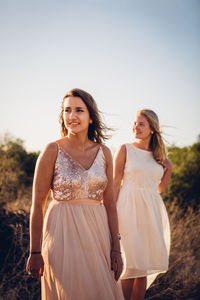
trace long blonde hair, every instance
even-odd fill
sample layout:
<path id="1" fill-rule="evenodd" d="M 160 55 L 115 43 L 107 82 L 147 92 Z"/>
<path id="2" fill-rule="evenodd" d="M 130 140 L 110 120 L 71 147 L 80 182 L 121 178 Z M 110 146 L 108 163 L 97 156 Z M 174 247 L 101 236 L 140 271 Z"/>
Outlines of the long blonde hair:
<path id="1" fill-rule="evenodd" d="M 147 109 L 142 109 L 137 112 L 137 115 L 141 115 L 145 117 L 147 120 L 151 129 L 153 132 L 151 136 L 150 143 L 150 148 L 156 161 L 160 160 L 162 163 L 166 158 L 166 150 L 161 134 L 160 126 L 159 125 L 159 121 L 158 117 L 154 111 Z"/>

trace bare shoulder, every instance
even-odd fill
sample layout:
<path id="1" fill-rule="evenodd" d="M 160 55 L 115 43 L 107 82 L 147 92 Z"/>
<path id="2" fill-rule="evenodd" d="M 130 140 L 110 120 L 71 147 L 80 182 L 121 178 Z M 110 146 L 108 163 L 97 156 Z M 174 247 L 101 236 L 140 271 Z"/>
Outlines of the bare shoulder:
<path id="1" fill-rule="evenodd" d="M 58 148 L 57 142 L 52 142 L 48 144 L 47 144 L 41 153 L 40 152 L 39 160 L 43 160 L 47 161 L 46 160 L 50 162 L 55 162 L 57 156 Z"/>
<path id="2" fill-rule="evenodd" d="M 101 144 L 101 147 L 103 151 L 105 157 L 109 158 L 112 157 L 111 151 L 110 148 L 103 144 Z"/>
<path id="3" fill-rule="evenodd" d="M 55 154 L 55 153 L 57 154 L 58 147 L 57 142 L 52 142 L 48 144 L 47 144 L 44 149 L 43 152 L 43 153 L 50 154 Z"/>
<path id="4" fill-rule="evenodd" d="M 101 144 L 102 151 L 103 151 L 106 162 L 107 165 L 111 164 L 112 166 L 112 154 L 110 148 L 103 144 Z"/>
<path id="5" fill-rule="evenodd" d="M 126 153 L 126 144 L 122 144 L 119 148 L 119 151 Z"/>
<path id="6" fill-rule="evenodd" d="M 126 156 L 126 144 L 122 144 L 116 152 L 114 156 L 116 158 L 114 159 L 121 157 L 119 158 L 124 158 L 125 160 Z"/>

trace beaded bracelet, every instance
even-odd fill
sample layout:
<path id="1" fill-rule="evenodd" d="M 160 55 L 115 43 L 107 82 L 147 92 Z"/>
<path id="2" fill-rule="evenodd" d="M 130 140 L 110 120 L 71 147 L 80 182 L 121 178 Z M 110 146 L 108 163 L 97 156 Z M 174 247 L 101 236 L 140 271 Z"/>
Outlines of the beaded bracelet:
<path id="1" fill-rule="evenodd" d="M 29 253 L 31 254 L 41 254 L 41 251 L 33 251 L 31 252 Z"/>
<path id="2" fill-rule="evenodd" d="M 117 233 L 117 237 L 120 241 L 121 240 L 121 236 L 120 233 Z"/>

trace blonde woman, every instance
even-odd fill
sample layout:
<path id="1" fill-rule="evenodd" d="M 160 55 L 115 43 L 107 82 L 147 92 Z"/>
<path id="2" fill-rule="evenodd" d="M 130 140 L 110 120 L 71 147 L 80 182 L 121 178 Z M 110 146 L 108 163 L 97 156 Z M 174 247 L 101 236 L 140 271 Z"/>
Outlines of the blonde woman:
<path id="1" fill-rule="evenodd" d="M 132 143 L 122 145 L 119 149 L 115 156 L 114 163 L 114 187 L 117 204 L 119 223 L 122 240 L 121 240 L 126 262 L 126 268 L 122 278 L 122 286 L 125 299 L 140 300 L 144 299 L 147 283 L 147 276 L 164 272 L 168 269 L 168 262 L 170 239 L 170 232 L 168 216 L 162 199 L 160 195 L 165 189 L 169 183 L 172 171 L 172 165 L 166 156 L 165 147 L 160 133 L 158 116 L 151 110 L 141 110 L 137 112 L 133 127 L 133 132 L 137 141 Z"/>

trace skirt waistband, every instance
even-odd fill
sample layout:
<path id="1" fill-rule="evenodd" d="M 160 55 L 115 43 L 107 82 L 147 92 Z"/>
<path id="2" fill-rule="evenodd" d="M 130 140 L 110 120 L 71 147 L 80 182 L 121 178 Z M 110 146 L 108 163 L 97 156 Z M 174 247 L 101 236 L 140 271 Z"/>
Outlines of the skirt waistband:
<path id="1" fill-rule="evenodd" d="M 65 200 L 55 199 L 56 198 L 52 199 L 58 202 L 61 202 L 73 204 L 80 204 L 95 205 L 99 205 L 104 203 L 101 201 L 88 198 L 78 199 Z"/>

